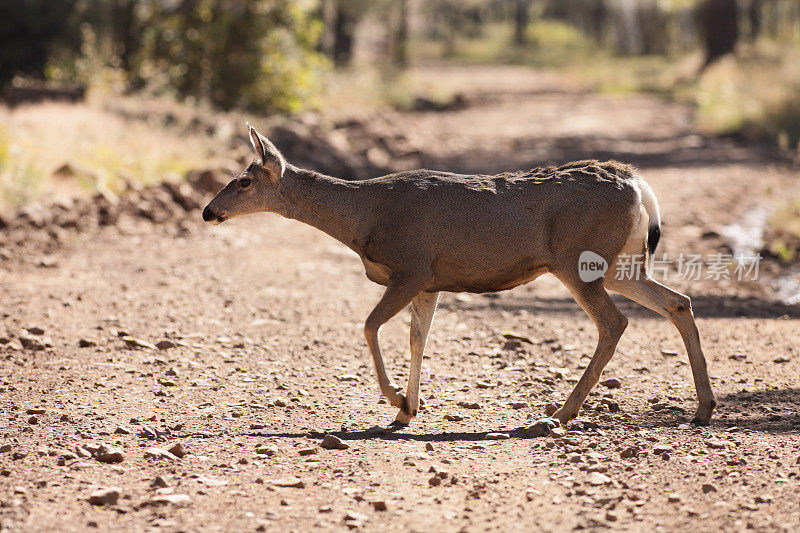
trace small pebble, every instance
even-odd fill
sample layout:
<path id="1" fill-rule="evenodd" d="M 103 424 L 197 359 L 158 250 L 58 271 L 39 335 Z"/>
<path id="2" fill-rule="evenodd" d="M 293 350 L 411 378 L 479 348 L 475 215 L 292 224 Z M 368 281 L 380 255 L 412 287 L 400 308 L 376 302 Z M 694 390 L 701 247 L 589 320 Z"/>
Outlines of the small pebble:
<path id="1" fill-rule="evenodd" d="M 342 450 L 348 449 L 350 446 L 337 437 L 333 435 L 326 435 L 323 439 L 321 443 L 321 447 L 325 449 L 329 449 Z"/>
<path id="2" fill-rule="evenodd" d="M 93 505 L 115 505 L 117 502 L 121 494 L 121 489 L 117 487 L 111 487 L 99 489 L 90 494 L 88 498 L 89 503 Z"/>
<path id="3" fill-rule="evenodd" d="M 186 454 L 186 452 L 184 448 L 181 443 L 177 443 L 166 450 L 171 453 L 175 456 L 179 458 L 183 458 Z"/>

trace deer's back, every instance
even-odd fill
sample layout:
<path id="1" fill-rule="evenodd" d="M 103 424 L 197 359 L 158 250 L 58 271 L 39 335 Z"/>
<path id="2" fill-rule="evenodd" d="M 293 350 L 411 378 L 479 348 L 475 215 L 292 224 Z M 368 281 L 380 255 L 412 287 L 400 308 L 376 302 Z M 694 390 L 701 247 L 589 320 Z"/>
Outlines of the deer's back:
<path id="1" fill-rule="evenodd" d="M 429 269 L 438 280 L 436 289 L 444 290 L 498 290 L 524 282 L 526 277 L 538 269 L 548 269 L 563 256 L 572 254 L 578 248 L 591 249 L 599 254 L 623 244 L 629 232 L 633 217 L 638 216 L 637 193 L 631 181 L 634 174 L 632 167 L 614 162 L 581 161 L 558 167 L 537 168 L 530 171 L 495 175 L 464 175 L 424 170 L 404 172 L 364 182 L 371 189 L 372 217 L 364 246 L 364 256 L 371 262 L 386 266 L 392 273 L 404 268 Z M 620 242 L 595 242 L 598 235 L 613 234 L 616 226 L 623 235 Z"/>

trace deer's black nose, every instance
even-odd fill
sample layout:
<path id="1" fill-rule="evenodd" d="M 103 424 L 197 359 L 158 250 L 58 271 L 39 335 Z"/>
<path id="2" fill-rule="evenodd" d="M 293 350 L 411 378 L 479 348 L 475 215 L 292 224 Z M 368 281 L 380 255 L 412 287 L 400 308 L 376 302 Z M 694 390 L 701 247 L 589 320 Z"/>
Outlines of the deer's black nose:
<path id="1" fill-rule="evenodd" d="M 210 206 L 206 206 L 202 213 L 202 217 L 204 221 L 208 222 L 213 220 L 218 217 L 217 216 L 210 208 Z"/>

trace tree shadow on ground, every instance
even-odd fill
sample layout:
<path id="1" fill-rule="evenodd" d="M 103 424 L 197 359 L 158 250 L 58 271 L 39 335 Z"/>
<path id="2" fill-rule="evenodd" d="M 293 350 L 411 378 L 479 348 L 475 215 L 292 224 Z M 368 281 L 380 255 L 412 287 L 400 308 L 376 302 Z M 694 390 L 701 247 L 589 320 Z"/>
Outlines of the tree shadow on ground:
<path id="1" fill-rule="evenodd" d="M 795 319 L 800 318 L 800 306 L 784 304 L 780 302 L 751 296 L 717 295 L 701 295 L 692 295 L 692 305 L 696 318 L 782 318 Z M 470 311 L 497 310 L 512 311 L 526 310 L 530 312 L 565 314 L 582 313 L 581 309 L 574 300 L 568 297 L 547 298 L 518 296 L 509 294 L 501 297 L 490 295 L 475 298 L 472 302 L 448 301 L 440 303 L 440 307 L 453 311 Z M 613 295 L 614 300 L 625 316 L 632 317 L 659 318 L 658 314 L 621 296 Z"/>
<path id="2" fill-rule="evenodd" d="M 532 438 L 527 436 L 528 427 L 521 427 L 513 429 L 501 429 L 489 431 L 469 432 L 412 433 L 408 432 L 408 428 L 391 425 L 387 427 L 374 427 L 363 430 L 339 431 L 332 431 L 324 434 L 316 432 L 253 432 L 248 435 L 254 437 L 293 438 L 315 437 L 320 438 L 326 434 L 335 435 L 343 441 L 373 440 L 431 442 L 493 442 L 486 439 L 486 435 L 493 432 L 501 432 L 509 435 L 509 439 L 524 439 L 528 440 Z"/>
<path id="3" fill-rule="evenodd" d="M 516 167 L 522 170 L 551 165 L 557 165 L 569 161 L 588 159 L 606 160 L 613 159 L 634 165 L 640 168 L 691 168 L 738 164 L 751 166 L 790 161 L 778 149 L 764 144 L 739 142 L 732 138 L 721 138 L 691 134 L 681 134 L 674 136 L 658 136 L 617 138 L 600 136 L 530 137 L 514 139 L 514 150 L 500 153 L 495 149 L 471 151 L 468 158 L 461 154 L 425 156 L 422 162 L 425 167 L 463 173 L 481 173 L 494 174 L 512 170 Z"/>
<path id="4" fill-rule="evenodd" d="M 718 397 L 719 408 L 707 429 L 713 433 L 722 433 L 747 431 L 765 433 L 800 433 L 800 388 L 787 388 L 762 391 L 753 391 L 743 390 L 733 393 L 729 393 Z M 634 419 L 633 423 L 645 428 L 664 428 L 677 427 L 687 422 L 686 416 L 669 413 L 652 413 Z"/>
<path id="5" fill-rule="evenodd" d="M 786 433 L 800 433 L 800 387 L 762 391 L 741 390 L 718 397 L 720 410 L 726 417 L 715 416 L 709 426 L 688 426 L 690 413 L 667 411 L 644 413 L 622 423 L 623 427 L 646 429 L 675 429 L 681 431 L 703 432 L 713 436 L 722 433 L 746 431 L 777 434 Z M 247 434 L 252 437 L 269 438 L 321 438 L 326 434 L 334 435 L 345 441 L 374 440 L 428 442 L 463 442 L 467 443 L 492 442 L 486 438 L 487 434 L 495 432 L 506 433 L 510 439 L 539 440 L 528 436 L 528 425 L 511 429 L 496 429 L 488 431 L 462 432 L 414 433 L 417 429 L 391 425 L 387 427 L 374 426 L 370 428 L 322 433 L 317 431 L 293 432 L 271 432 L 255 431 Z M 599 421 L 597 430 L 608 430 L 620 427 L 620 422 L 615 422 L 611 425 Z M 579 429 L 588 438 L 600 435 L 593 429 Z M 568 423 L 567 430 L 580 428 Z"/>

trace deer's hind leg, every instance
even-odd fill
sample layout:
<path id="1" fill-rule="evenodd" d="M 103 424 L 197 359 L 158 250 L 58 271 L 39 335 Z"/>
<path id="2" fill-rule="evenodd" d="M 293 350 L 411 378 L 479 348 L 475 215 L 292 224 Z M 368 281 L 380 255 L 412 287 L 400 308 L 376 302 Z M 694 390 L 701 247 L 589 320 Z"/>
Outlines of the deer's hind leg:
<path id="1" fill-rule="evenodd" d="M 396 418 L 397 423 L 408 424 L 413 417 L 417 416 L 420 402 L 419 392 L 422 361 L 428 334 L 437 305 L 439 293 L 422 292 L 413 298 L 411 305 L 410 343 L 411 353 L 410 371 L 406 396 L 406 409 L 401 409 Z"/>
<path id="2" fill-rule="evenodd" d="M 585 283 L 578 279 L 558 277 L 566 285 L 575 300 L 594 322 L 598 330 L 599 337 L 597 346 L 591 361 L 561 409 L 557 410 L 553 416 L 559 419 L 563 424 L 575 417 L 592 388 L 596 385 L 604 368 L 614 354 L 618 342 L 628 323 L 627 319 L 618 309 L 602 285 L 602 279 L 589 283 Z"/>
<path id="3" fill-rule="evenodd" d="M 394 316 L 413 300 L 420 292 L 420 285 L 397 279 L 391 279 L 382 297 L 365 322 L 365 336 L 372 355 L 381 392 L 389 401 L 391 405 L 406 412 L 410 412 L 406 398 L 400 393 L 400 389 L 391 381 L 387 374 L 379 343 L 379 330 L 382 325 Z"/>
<path id="4" fill-rule="evenodd" d="M 709 423 L 712 413 L 717 403 L 712 390 L 707 368 L 707 363 L 702 351 L 698 330 L 695 323 L 690 300 L 687 296 L 670 289 L 644 275 L 639 279 L 607 279 L 606 286 L 611 290 L 619 293 L 669 319 L 679 331 L 687 351 L 699 402 L 698 408 L 693 422 L 705 425 Z"/>

